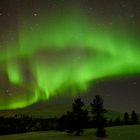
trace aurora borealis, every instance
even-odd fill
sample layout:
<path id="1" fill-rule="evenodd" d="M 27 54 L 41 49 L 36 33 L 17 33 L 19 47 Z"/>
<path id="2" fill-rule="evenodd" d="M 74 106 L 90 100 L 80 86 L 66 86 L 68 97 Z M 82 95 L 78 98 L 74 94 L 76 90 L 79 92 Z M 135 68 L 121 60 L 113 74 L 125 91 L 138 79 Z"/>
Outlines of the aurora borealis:
<path id="1" fill-rule="evenodd" d="M 77 88 L 82 91 L 87 89 L 90 81 L 94 81 L 104 78 L 128 75 L 139 74 L 140 72 L 140 54 L 139 29 L 138 13 L 132 9 L 137 4 L 136 0 L 132 1 L 122 3 L 127 5 L 124 7 L 119 7 L 121 0 L 115 3 L 108 2 L 108 6 L 104 6 L 105 0 L 100 1 L 95 0 L 92 4 L 91 0 L 79 0 L 75 1 L 63 0 L 48 0 L 44 1 L 32 0 L 31 1 L 13 0 L 13 2 L 3 0 L 1 3 L 1 10 L 1 17 L 2 21 L 0 41 L 0 75 L 2 83 L 0 87 L 0 109 L 8 109 L 21 108 L 37 102 L 41 100 L 48 101 L 50 97 L 55 96 L 67 87 Z M 5 12 L 10 11 L 11 15 L 6 14 Z M 113 14 L 112 12 L 114 8 L 116 10 Z M 104 13 L 100 13 L 101 10 Z"/>

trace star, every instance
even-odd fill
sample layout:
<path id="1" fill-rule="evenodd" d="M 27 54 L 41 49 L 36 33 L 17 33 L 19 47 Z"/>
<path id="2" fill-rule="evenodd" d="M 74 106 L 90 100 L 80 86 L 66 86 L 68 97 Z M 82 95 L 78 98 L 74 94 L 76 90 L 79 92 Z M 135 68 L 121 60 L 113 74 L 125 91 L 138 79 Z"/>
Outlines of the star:
<path id="1" fill-rule="evenodd" d="M 7 88 L 6 93 L 9 93 L 9 90 Z"/>
<path id="2" fill-rule="evenodd" d="M 38 14 L 36 13 L 32 14 L 36 17 Z"/>
<path id="3" fill-rule="evenodd" d="M 10 13 L 7 13 L 7 16 L 10 17 L 11 16 Z"/>
<path id="4" fill-rule="evenodd" d="M 138 82 L 133 82 L 133 85 L 136 85 L 137 83 Z"/>

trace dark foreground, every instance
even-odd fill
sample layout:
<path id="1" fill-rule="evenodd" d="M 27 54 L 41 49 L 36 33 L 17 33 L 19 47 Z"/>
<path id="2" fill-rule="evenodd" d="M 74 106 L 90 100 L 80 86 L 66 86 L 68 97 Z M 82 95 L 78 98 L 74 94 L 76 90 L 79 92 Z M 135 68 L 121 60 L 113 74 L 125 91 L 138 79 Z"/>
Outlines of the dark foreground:
<path id="1" fill-rule="evenodd" d="M 92 140 L 90 139 L 97 140 L 101 140 L 98 138 L 96 138 L 94 134 L 95 130 L 93 129 L 87 129 L 83 135 L 79 137 L 78 137 L 71 135 L 66 134 L 68 133 L 55 131 L 40 132 L 36 132 L 21 134 L 8 135 L 4 136 L 0 136 L 0 140 L 33 140 L 66 140 Z M 107 128 L 108 137 L 103 140 L 140 140 L 140 125 L 134 125 L 132 126 L 127 126 L 113 127 Z"/>

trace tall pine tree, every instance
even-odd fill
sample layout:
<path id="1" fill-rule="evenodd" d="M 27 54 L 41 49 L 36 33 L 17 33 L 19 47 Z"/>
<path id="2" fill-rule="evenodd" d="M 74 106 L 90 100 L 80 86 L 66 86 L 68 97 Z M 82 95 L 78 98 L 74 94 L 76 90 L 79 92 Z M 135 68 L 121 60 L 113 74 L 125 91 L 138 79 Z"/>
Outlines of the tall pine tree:
<path id="1" fill-rule="evenodd" d="M 128 125 L 129 123 L 129 115 L 126 111 L 124 114 L 123 120 L 124 118 L 124 124 Z"/>
<path id="2" fill-rule="evenodd" d="M 135 111 L 132 111 L 131 116 L 131 120 L 132 124 L 138 124 L 138 117 Z"/>
<path id="3" fill-rule="evenodd" d="M 71 133 L 76 132 L 76 135 L 79 136 L 80 136 L 81 132 L 83 132 L 83 128 L 86 128 L 88 123 L 88 112 L 85 108 L 84 110 L 84 104 L 81 100 L 81 98 L 80 100 L 79 98 L 75 100 L 72 106 L 72 112 L 67 113 L 67 117 L 66 115 L 67 121 L 67 126 L 66 128 L 68 133 Z"/>
<path id="4" fill-rule="evenodd" d="M 97 95 L 96 95 L 91 104 L 92 110 L 91 112 L 93 116 L 92 115 L 93 123 L 94 127 L 97 129 L 96 134 L 97 137 L 104 137 L 106 136 L 106 132 L 104 126 L 105 128 L 106 122 L 106 118 L 105 120 L 104 114 L 107 112 L 104 108 L 104 104 L 103 106 L 104 101 L 101 96 Z"/>

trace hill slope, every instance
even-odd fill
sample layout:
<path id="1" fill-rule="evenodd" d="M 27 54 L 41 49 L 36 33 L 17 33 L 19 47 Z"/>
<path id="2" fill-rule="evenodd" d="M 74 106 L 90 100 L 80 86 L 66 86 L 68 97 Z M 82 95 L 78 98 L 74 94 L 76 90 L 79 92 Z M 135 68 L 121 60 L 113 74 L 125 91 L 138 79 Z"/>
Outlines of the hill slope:
<path id="1" fill-rule="evenodd" d="M 32 108 L 34 107 L 30 108 L 19 109 L 11 110 L 6 110 L 0 111 L 0 116 L 8 117 L 15 116 L 17 114 L 27 114 L 33 117 L 39 117 L 46 118 L 53 117 L 57 117 L 61 116 L 61 115 L 66 113 L 67 111 L 71 111 L 72 105 L 70 104 L 57 104 L 59 105 L 49 106 L 45 106 L 38 108 Z M 119 116 L 122 116 L 122 113 L 117 112 L 109 110 L 106 115 L 108 119 L 109 118 L 110 118 L 114 119 Z M 89 111 L 89 113 L 91 109 L 90 106 L 86 106 L 86 107 Z"/>

